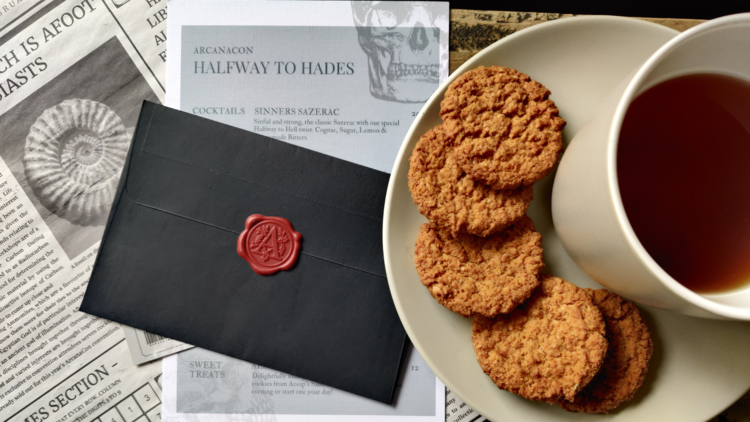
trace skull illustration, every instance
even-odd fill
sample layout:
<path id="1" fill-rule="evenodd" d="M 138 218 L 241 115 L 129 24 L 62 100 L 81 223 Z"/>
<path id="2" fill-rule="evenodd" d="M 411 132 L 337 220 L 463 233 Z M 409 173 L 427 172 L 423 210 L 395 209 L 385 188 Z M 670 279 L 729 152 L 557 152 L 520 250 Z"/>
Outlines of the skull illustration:
<path id="1" fill-rule="evenodd" d="M 437 87 L 441 75 L 447 76 L 448 48 L 447 33 L 439 30 L 440 25 L 446 27 L 447 14 L 436 15 L 431 12 L 433 8 L 430 2 L 388 2 L 384 3 L 376 2 L 352 2 L 354 21 L 357 28 L 360 46 L 368 56 L 368 65 L 371 95 L 379 99 L 406 103 L 425 102 Z M 447 69 L 440 69 L 443 62 Z"/>

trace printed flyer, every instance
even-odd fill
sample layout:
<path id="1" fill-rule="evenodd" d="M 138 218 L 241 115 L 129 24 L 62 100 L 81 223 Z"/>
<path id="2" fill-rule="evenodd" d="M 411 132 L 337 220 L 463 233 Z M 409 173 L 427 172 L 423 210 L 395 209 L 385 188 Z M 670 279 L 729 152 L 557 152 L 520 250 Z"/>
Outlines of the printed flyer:
<path id="1" fill-rule="evenodd" d="M 390 171 L 403 138 L 424 103 L 448 75 L 448 3 L 295 2 L 293 6 L 283 2 L 216 2 L 178 1 L 170 3 L 168 82 L 168 105 L 205 117 L 386 172 Z"/>
<path id="2" fill-rule="evenodd" d="M 170 56 L 167 66 L 167 105 L 175 108 L 389 173 L 405 134 L 425 102 L 448 75 L 448 4 L 439 2 L 252 2 L 181 0 L 170 2 L 169 48 Z M 395 403 L 389 406 L 283 373 L 196 348 L 164 359 L 164 420 L 173 421 L 273 420 L 278 421 L 444 421 L 445 389 L 415 349 L 410 345 L 402 367 Z"/>

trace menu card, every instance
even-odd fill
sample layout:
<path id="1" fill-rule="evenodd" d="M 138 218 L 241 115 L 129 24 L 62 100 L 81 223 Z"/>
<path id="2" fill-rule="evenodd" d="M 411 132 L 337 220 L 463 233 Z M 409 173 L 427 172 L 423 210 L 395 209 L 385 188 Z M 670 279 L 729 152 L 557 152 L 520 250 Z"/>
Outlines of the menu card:
<path id="1" fill-rule="evenodd" d="M 251 2 L 182 0 L 170 2 L 169 48 L 167 105 L 182 110 L 389 173 L 405 134 L 425 102 L 448 75 L 448 3 L 353 2 Z M 278 420 L 381 420 L 386 419 L 435 421 L 444 419 L 445 389 L 416 350 L 410 348 L 404 361 L 394 405 L 385 405 L 282 373 L 198 349 L 164 359 L 164 418 L 170 420 L 256 420 L 260 415 Z M 195 379 L 195 362 L 210 362 L 223 369 L 213 369 L 225 378 Z M 242 386 L 224 394 L 230 381 Z"/>

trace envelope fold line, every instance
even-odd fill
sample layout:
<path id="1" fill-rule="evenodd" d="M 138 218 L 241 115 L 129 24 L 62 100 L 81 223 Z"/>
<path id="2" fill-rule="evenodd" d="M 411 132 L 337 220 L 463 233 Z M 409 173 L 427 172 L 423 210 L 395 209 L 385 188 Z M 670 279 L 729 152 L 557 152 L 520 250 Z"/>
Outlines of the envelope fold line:
<path id="1" fill-rule="evenodd" d="M 239 235 L 240 233 L 212 224 L 192 218 L 172 212 L 146 204 L 141 203 L 133 199 L 131 195 L 128 192 L 126 186 L 125 192 L 134 204 L 180 218 L 198 223 L 230 233 Z M 308 253 L 304 251 L 300 251 L 301 254 L 324 261 L 328 262 L 358 271 L 379 277 L 384 278 L 382 275 L 345 264 Z"/>
<path id="2" fill-rule="evenodd" d="M 157 207 L 136 201 L 129 193 L 126 186 L 125 192 L 133 203 L 137 205 L 167 214 L 171 215 L 191 221 L 195 222 L 211 227 L 219 229 L 223 231 L 238 235 L 241 233 L 226 228 L 203 221 L 185 216 Z"/>
<path id="3" fill-rule="evenodd" d="M 386 278 L 384 276 L 379 274 L 351 266 L 338 262 L 307 253 L 300 251 L 300 253 L 323 261 L 332 263 L 340 266 L 358 271 L 375 276 L 382 278 Z"/>

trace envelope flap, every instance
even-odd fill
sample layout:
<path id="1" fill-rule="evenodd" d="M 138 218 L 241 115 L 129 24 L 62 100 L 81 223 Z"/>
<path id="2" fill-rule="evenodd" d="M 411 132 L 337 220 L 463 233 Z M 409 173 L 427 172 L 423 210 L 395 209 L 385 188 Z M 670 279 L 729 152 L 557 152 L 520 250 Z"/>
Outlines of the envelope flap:
<path id="1" fill-rule="evenodd" d="M 385 196 L 389 175 L 366 167 L 220 123 L 186 114 L 177 110 L 157 106 L 150 119 L 148 133 L 140 150 L 214 172 L 257 184 L 276 191 L 292 195 L 382 222 Z"/>
<path id="2" fill-rule="evenodd" d="M 388 179 L 387 174 L 312 151 L 154 104 L 145 104 L 133 146 L 134 150 L 125 186 L 126 193 L 140 205 L 238 234 L 244 229 L 244 221 L 251 214 L 286 217 L 303 237 L 302 253 L 380 276 L 385 277 L 382 249 L 382 210 Z"/>

